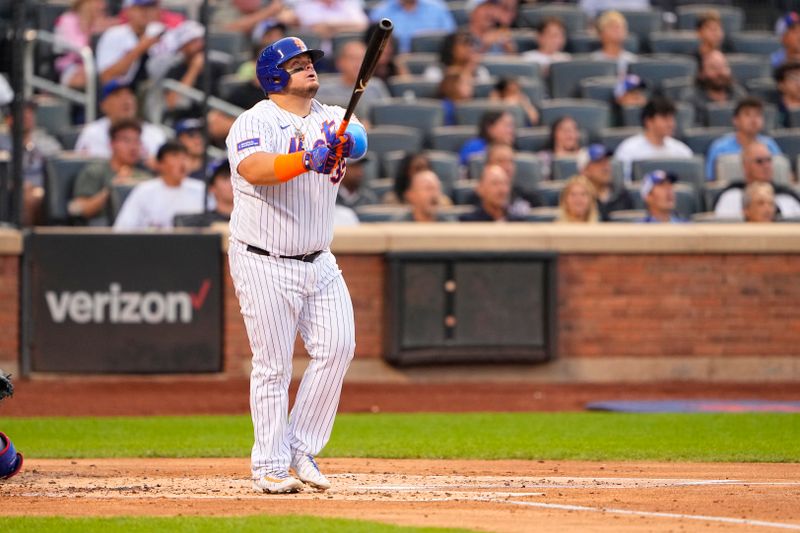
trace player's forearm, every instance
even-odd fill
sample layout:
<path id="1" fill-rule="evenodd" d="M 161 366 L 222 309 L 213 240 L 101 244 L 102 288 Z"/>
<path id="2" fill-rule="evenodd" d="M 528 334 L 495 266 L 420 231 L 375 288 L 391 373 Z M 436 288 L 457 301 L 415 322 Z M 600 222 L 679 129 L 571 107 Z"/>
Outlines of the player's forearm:
<path id="1" fill-rule="evenodd" d="M 242 17 L 230 22 L 224 26 L 225 31 L 242 32 L 251 32 L 257 24 L 264 20 L 274 16 L 282 10 L 283 4 L 281 0 L 274 0 L 270 4 L 247 16 Z"/>
<path id="2" fill-rule="evenodd" d="M 241 176 L 252 185 L 280 185 L 309 170 L 303 164 L 303 157 L 306 152 L 297 152 L 292 154 L 257 153 L 249 156 L 239 164 L 238 171 Z"/>

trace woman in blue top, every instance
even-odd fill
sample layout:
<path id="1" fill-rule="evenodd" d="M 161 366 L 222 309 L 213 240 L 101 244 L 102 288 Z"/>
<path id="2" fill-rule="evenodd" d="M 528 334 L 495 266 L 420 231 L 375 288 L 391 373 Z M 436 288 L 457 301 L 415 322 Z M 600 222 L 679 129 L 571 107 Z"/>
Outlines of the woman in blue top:
<path id="1" fill-rule="evenodd" d="M 461 164 L 465 166 L 469 165 L 469 160 L 475 155 L 484 154 L 488 145 L 495 143 L 508 145 L 513 147 L 516 135 L 516 126 L 514 117 L 509 111 L 503 111 L 491 110 L 485 112 L 482 116 L 479 125 L 479 133 L 478 137 L 466 141 L 459 154 Z"/>

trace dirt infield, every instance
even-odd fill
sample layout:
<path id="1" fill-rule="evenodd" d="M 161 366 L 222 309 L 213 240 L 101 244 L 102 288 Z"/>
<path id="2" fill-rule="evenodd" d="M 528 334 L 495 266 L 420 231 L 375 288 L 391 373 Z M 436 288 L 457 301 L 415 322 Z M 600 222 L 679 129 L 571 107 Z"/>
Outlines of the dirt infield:
<path id="1" fill-rule="evenodd" d="M 800 464 L 603 463 L 524 461 L 441 461 L 352 459 L 322 459 L 321 464 L 335 485 L 327 493 L 307 490 L 295 495 L 258 495 L 250 489 L 247 459 L 90 459 L 86 460 L 29 460 L 23 474 L 0 484 L 0 515 L 114 516 L 119 515 L 205 515 L 297 514 L 374 520 L 402 525 L 451 526 L 502 532 L 543 531 L 575 532 L 664 531 L 741 531 L 800 530 Z"/>

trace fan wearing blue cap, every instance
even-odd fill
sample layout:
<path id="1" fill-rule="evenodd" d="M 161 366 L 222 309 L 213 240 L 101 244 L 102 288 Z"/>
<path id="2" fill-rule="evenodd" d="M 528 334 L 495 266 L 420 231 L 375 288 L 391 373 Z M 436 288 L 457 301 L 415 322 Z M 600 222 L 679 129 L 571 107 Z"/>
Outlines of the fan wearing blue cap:
<path id="1" fill-rule="evenodd" d="M 601 221 L 610 221 L 610 213 L 614 211 L 634 209 L 634 202 L 629 192 L 623 187 L 614 185 L 611 160 L 612 152 L 606 148 L 603 144 L 595 143 L 579 151 L 577 158 L 577 166 L 578 172 L 589 180 L 594 187 Z"/>
<path id="2" fill-rule="evenodd" d="M 677 177 L 662 170 L 655 170 L 645 175 L 642 181 L 640 193 L 646 207 L 647 215 L 642 222 L 649 223 L 679 223 L 684 221 L 673 214 L 676 206 L 676 200 L 673 185 L 677 180 Z"/>
<path id="3" fill-rule="evenodd" d="M 780 17 L 776 24 L 776 32 L 780 35 L 782 48 L 774 52 L 770 57 L 772 66 L 777 67 L 786 62 L 795 62 L 800 61 L 800 14 L 793 11 L 787 13 Z"/>

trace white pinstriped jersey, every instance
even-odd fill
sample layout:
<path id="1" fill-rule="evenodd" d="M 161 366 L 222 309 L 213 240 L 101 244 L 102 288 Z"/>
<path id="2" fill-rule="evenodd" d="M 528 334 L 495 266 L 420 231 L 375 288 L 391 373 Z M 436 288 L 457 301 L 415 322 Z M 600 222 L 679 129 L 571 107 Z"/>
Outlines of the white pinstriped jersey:
<path id="1" fill-rule="evenodd" d="M 234 123 L 226 140 L 234 193 L 234 208 L 231 216 L 230 231 L 232 238 L 279 255 L 296 255 L 328 249 L 333 236 L 335 202 L 340 181 L 347 169 L 343 160 L 329 176 L 309 171 L 285 183 L 268 186 L 255 186 L 246 181 L 237 171 L 238 165 L 249 155 L 259 152 L 286 154 L 301 150 L 310 150 L 319 145 L 332 142 L 345 110 L 341 107 L 325 105 L 313 99 L 310 113 L 304 118 L 280 108 L 273 101 L 264 99 L 240 115 Z M 352 122 L 359 123 L 354 116 Z"/>

